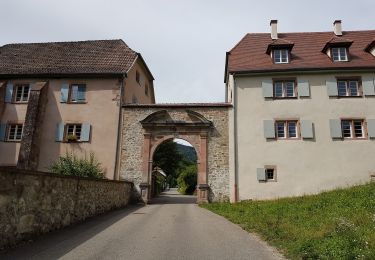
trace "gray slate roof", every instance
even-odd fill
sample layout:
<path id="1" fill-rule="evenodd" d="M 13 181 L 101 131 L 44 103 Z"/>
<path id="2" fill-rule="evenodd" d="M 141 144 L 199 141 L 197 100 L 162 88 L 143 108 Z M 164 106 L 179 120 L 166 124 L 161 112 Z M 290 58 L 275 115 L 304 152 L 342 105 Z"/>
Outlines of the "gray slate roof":
<path id="1" fill-rule="evenodd" d="M 131 67 L 138 55 L 138 53 L 129 48 L 123 40 L 96 40 L 92 41 L 62 42 L 9 44 L 0 47 L 0 76 L 9 75 L 32 75 L 36 74 L 47 75 L 93 74 L 125 74 Z"/>

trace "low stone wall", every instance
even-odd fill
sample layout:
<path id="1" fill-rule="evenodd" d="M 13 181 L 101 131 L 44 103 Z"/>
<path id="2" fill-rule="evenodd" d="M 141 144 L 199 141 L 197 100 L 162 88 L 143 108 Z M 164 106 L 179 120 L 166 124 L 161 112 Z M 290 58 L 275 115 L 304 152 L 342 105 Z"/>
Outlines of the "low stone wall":
<path id="1" fill-rule="evenodd" d="M 48 173 L 30 172 L 4 168 L 0 168 L 0 249 L 14 245 L 18 242 L 38 234 L 45 233 L 84 220 L 89 217 L 97 215 L 113 209 L 120 208 L 126 206 L 129 202 L 133 187 L 132 182 L 120 181 L 100 180 L 96 179 L 60 176 Z"/>

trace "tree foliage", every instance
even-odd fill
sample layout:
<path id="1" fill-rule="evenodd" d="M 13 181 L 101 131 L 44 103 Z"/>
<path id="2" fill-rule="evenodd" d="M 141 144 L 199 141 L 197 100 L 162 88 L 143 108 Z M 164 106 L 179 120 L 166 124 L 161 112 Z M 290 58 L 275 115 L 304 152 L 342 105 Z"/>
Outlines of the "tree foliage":
<path id="1" fill-rule="evenodd" d="M 196 164 L 191 164 L 181 169 L 181 170 L 177 179 L 178 187 L 179 192 L 183 194 L 193 194 L 196 188 L 197 182 L 197 168 Z"/>

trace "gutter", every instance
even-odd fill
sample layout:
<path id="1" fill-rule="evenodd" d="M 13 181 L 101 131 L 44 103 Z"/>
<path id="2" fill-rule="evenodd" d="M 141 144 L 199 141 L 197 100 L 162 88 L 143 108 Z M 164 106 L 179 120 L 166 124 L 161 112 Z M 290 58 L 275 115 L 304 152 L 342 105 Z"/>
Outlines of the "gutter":
<path id="1" fill-rule="evenodd" d="M 114 176 L 114 180 L 119 180 L 120 178 L 120 169 L 119 165 L 121 152 L 120 153 L 121 148 L 122 138 L 121 140 L 122 132 L 122 125 L 123 119 L 122 121 L 123 115 L 122 110 L 123 104 L 123 99 L 125 92 L 125 86 L 124 81 L 127 77 L 127 74 L 123 74 L 122 79 L 121 77 L 120 95 L 120 99 L 118 121 L 117 139 L 116 146 L 115 165 Z"/>
<path id="2" fill-rule="evenodd" d="M 233 89 L 233 102 L 234 130 L 234 159 L 235 163 L 234 182 L 235 196 L 234 201 L 235 203 L 239 201 L 239 191 L 238 182 L 239 184 L 238 178 L 239 180 L 238 171 L 238 135 L 237 116 L 237 87 L 235 74 L 233 74 L 233 80 L 234 84 Z"/>

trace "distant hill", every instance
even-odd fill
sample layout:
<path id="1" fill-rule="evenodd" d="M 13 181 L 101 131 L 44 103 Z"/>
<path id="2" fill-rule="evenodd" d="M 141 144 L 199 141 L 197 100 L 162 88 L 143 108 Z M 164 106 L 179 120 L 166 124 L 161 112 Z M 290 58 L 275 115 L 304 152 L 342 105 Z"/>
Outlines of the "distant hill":
<path id="1" fill-rule="evenodd" d="M 180 153 L 185 157 L 185 159 L 191 162 L 194 162 L 194 164 L 197 160 L 197 156 L 194 148 L 190 146 L 187 146 L 182 144 L 176 143 L 177 148 Z"/>

